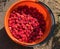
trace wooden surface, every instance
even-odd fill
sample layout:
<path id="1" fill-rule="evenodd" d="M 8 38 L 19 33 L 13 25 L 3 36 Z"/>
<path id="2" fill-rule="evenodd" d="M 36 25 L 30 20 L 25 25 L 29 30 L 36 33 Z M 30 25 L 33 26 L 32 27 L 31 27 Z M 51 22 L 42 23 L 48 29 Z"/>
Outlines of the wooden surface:
<path id="1" fill-rule="evenodd" d="M 42 44 L 43 45 L 36 46 L 29 48 L 30 47 L 25 47 L 18 45 L 11 40 L 6 34 L 4 27 L 4 16 L 7 10 L 13 3 L 17 1 L 18 0 L 11 1 L 13 0 L 6 0 L 6 3 L 5 1 L 3 2 L 0 1 L 0 49 L 60 49 L 60 0 L 38 0 L 44 3 L 49 7 L 51 8 L 49 9 L 51 9 L 53 13 L 55 18 L 56 25 L 55 28 L 56 26 L 54 33 L 54 35 L 48 40 L 46 40 L 48 41 Z"/>

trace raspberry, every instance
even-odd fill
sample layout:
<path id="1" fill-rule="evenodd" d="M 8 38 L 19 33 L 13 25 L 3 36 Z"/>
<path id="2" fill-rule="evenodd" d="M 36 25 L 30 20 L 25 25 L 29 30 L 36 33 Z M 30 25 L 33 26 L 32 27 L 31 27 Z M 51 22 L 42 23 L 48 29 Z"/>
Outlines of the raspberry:
<path id="1" fill-rule="evenodd" d="M 42 14 L 40 13 L 39 12 L 36 8 L 30 7 L 29 7 L 25 5 L 26 6 L 20 6 L 13 10 L 10 15 L 8 20 L 10 20 L 8 22 L 9 28 L 11 32 L 12 35 L 17 39 L 22 42 L 25 42 L 30 43 L 35 41 L 36 40 L 40 39 L 44 34 L 45 29 L 46 25 L 46 23 Z M 33 12 L 32 13 L 32 11 L 33 11 Z"/>

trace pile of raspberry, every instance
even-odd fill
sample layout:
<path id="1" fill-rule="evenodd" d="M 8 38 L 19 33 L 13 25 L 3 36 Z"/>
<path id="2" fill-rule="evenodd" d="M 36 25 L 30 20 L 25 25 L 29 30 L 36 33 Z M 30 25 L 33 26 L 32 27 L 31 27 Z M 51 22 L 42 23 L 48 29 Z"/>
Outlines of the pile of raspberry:
<path id="1" fill-rule="evenodd" d="M 8 20 L 8 24 L 11 34 L 17 39 L 22 42 L 25 42 L 30 43 L 35 41 L 39 39 L 43 36 L 46 26 L 46 23 L 43 16 L 37 9 L 32 7 L 28 7 L 27 5 L 23 5 L 25 6 L 20 6 L 14 9 L 11 13 Z"/>

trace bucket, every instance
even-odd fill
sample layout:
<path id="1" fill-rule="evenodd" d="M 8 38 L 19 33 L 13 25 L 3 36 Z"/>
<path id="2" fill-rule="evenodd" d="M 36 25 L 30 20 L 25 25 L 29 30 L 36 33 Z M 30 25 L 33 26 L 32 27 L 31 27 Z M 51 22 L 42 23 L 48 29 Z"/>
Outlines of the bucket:
<path id="1" fill-rule="evenodd" d="M 39 1 L 35 0 L 31 0 L 27 1 L 28 0 L 24 0 L 16 2 L 10 6 L 6 13 L 4 23 L 6 32 L 8 35 L 14 42 L 24 46 L 32 46 L 38 44 L 42 42 L 48 37 L 52 27 L 53 24 L 54 26 L 54 18 L 52 17 L 54 17 L 51 11 L 48 7 L 49 6 L 47 6 L 43 3 Z M 35 42 L 30 43 L 22 42 L 15 38 L 12 34 L 9 28 L 8 23 L 9 17 L 12 11 L 18 7 L 20 6 L 24 6 L 25 5 L 29 7 L 32 7 L 38 9 L 39 12 L 43 14 L 45 22 L 46 22 L 46 25 L 45 30 L 43 35 L 40 39 L 33 41 Z M 33 11 L 32 10 L 32 12 L 33 12 Z"/>

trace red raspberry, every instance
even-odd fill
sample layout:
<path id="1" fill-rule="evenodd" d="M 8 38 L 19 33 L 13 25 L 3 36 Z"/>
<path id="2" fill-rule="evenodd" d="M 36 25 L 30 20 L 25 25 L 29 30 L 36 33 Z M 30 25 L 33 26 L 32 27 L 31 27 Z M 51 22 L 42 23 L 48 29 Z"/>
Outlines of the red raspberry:
<path id="1" fill-rule="evenodd" d="M 8 22 L 9 28 L 13 36 L 17 39 L 22 42 L 28 42 L 26 43 L 31 42 L 32 42 L 39 39 L 43 36 L 45 30 L 46 24 L 46 23 L 42 14 L 38 12 L 39 11 L 35 8 L 31 7 L 29 7 L 25 5 L 26 6 L 20 6 L 12 11 L 8 20 L 10 20 Z M 33 12 L 32 13 L 32 11 L 33 11 Z"/>

